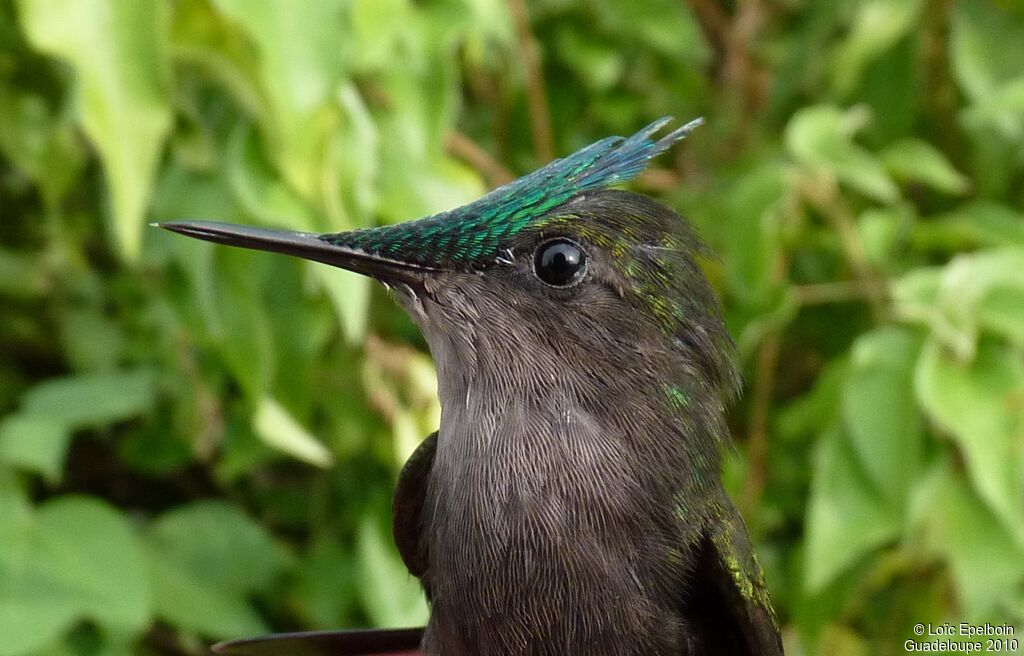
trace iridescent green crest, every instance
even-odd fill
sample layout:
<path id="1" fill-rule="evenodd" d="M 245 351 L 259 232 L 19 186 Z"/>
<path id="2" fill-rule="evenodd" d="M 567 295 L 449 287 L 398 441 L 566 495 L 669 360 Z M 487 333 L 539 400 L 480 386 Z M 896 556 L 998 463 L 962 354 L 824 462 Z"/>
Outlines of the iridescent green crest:
<path id="1" fill-rule="evenodd" d="M 396 225 L 321 236 L 327 243 L 363 251 L 394 260 L 439 268 L 466 269 L 492 261 L 506 246 L 508 240 L 534 222 L 542 219 L 578 194 L 630 180 L 643 171 L 651 160 L 702 123 L 702 119 L 696 119 L 656 140 L 652 136 L 672 120 L 664 116 L 630 137 L 607 137 L 495 190 L 471 204 L 424 218 Z"/>

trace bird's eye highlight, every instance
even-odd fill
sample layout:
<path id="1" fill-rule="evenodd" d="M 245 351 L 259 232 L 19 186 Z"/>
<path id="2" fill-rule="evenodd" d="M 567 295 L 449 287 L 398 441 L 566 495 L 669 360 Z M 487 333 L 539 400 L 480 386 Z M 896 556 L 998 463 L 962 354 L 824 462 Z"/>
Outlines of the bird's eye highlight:
<path id="1" fill-rule="evenodd" d="M 534 257 L 534 273 L 543 282 L 549 285 L 559 287 L 568 287 L 578 282 L 586 271 L 587 257 L 582 248 L 572 241 L 563 238 L 549 241 L 542 244 L 537 248 Z"/>

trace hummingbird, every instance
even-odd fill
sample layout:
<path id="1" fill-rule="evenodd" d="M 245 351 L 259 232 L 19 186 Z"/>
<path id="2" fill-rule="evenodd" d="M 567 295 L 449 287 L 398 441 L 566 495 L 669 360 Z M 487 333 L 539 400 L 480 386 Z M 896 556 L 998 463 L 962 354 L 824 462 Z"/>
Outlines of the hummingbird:
<path id="1" fill-rule="evenodd" d="M 608 188 L 636 177 L 657 156 L 702 123 L 700 118 L 658 137 L 672 121 L 666 116 L 629 137 L 607 137 L 497 189 L 463 207 L 404 223 L 329 234 L 290 232 L 203 221 L 168 222 L 158 226 L 201 240 L 301 257 L 367 275 L 386 285 L 423 333 L 437 368 L 441 414 L 439 429 L 424 440 L 401 470 L 393 502 L 393 539 L 409 572 L 420 580 L 432 610 L 425 630 L 381 633 L 376 644 L 366 632 L 289 634 L 230 643 L 222 651 L 237 654 L 301 654 L 390 653 L 417 648 L 428 655 L 776 656 L 784 652 L 766 584 L 742 518 L 726 494 L 720 478 L 722 455 L 729 442 L 724 410 L 740 388 L 733 343 L 723 321 L 720 304 L 698 261 L 711 254 L 686 219 L 644 195 Z"/>

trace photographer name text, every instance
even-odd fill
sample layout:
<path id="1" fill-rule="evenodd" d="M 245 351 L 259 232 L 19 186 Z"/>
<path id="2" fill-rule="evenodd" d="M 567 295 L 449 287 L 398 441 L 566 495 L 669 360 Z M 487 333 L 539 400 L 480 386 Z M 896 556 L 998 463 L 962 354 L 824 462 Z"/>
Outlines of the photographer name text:
<path id="1" fill-rule="evenodd" d="M 960 623 L 919 623 L 914 625 L 913 630 L 915 638 L 904 641 L 904 648 L 907 653 L 1018 653 L 1020 645 L 1013 626 L 1008 624 L 976 624 L 962 622 Z"/>

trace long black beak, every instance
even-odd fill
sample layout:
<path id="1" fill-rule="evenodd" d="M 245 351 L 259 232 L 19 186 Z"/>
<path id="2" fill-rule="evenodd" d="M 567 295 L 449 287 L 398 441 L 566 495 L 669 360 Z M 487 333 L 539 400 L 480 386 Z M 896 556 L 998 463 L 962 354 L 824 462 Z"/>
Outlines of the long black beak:
<path id="1" fill-rule="evenodd" d="M 409 283 L 421 281 L 423 277 L 436 269 L 417 264 L 398 261 L 363 251 L 331 243 L 314 233 L 273 230 L 226 223 L 203 221 L 177 221 L 152 225 L 191 237 L 216 243 L 263 251 L 277 252 L 323 263 L 369 276 L 386 283 Z"/>

